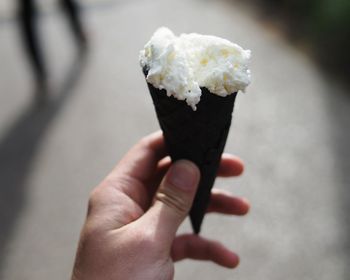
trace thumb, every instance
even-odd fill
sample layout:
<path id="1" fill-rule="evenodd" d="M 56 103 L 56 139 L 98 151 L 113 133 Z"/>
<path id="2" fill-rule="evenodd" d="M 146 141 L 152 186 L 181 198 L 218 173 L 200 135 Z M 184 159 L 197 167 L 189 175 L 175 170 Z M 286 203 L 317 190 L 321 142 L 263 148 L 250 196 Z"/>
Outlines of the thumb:
<path id="1" fill-rule="evenodd" d="M 176 234 L 177 229 L 186 217 L 192 205 L 200 178 L 200 172 L 197 166 L 193 163 L 187 160 L 179 160 L 172 165 L 163 179 L 155 196 L 155 203 L 144 216 L 149 227 L 152 224 L 155 228 L 157 236 L 164 241 L 168 240 L 170 246 Z"/>

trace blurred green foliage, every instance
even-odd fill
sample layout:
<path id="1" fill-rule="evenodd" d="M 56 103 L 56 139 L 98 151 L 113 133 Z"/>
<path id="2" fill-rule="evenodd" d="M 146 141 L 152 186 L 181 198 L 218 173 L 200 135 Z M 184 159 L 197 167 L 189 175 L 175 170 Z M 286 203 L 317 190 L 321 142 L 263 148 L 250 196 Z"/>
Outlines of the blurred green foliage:
<path id="1" fill-rule="evenodd" d="M 331 67 L 341 71 L 345 76 L 350 75 L 350 0 L 265 0 L 275 8 L 283 13 L 291 22 L 290 26 L 295 29 L 293 33 L 303 38 L 309 39 L 314 47 L 314 49 L 321 60 Z"/>

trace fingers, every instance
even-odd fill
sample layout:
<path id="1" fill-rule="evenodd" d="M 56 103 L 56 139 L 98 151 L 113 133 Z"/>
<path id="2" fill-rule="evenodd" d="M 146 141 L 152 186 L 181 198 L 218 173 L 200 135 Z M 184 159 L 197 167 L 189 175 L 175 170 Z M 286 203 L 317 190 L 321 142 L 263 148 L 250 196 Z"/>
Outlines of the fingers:
<path id="1" fill-rule="evenodd" d="M 243 173 L 244 169 L 244 165 L 241 159 L 237 157 L 230 154 L 224 153 L 222 156 L 220 164 L 218 171 L 218 176 L 225 177 L 237 176 Z"/>
<path id="2" fill-rule="evenodd" d="M 211 200 L 207 212 L 215 212 L 223 214 L 234 215 L 245 215 L 249 211 L 250 205 L 246 199 L 233 196 L 228 192 L 220 190 L 215 189 L 212 191 Z M 242 162 L 239 158 L 229 154 L 223 154 L 218 172 L 218 176 L 224 176 L 224 177 L 240 175 L 243 171 L 244 166 Z M 157 171 L 155 175 L 155 181 L 157 186 L 169 168 L 171 164 L 170 157 L 164 157 L 158 164 Z"/>
<path id="3" fill-rule="evenodd" d="M 244 170 L 244 165 L 241 159 L 233 155 L 225 153 L 222 156 L 220 164 L 218 171 L 218 176 L 221 177 L 226 177 L 237 176 L 241 174 Z M 161 179 L 169 168 L 171 164 L 171 160 L 170 157 L 164 157 L 158 164 L 157 170 L 155 176 L 155 180 L 161 181 Z"/>
<path id="4" fill-rule="evenodd" d="M 158 162 L 167 155 L 166 149 L 162 132 L 158 131 L 143 138 L 126 154 L 110 175 L 111 178 L 119 173 L 130 175 L 130 176 L 143 182 L 149 181 L 156 171 Z M 240 175 L 243 171 L 244 167 L 243 163 L 239 158 L 229 154 L 223 154 L 218 171 L 218 176 L 227 177 Z M 169 161 L 163 168 L 163 170 L 170 166 Z"/>
<path id="5" fill-rule="evenodd" d="M 198 260 L 208 260 L 228 268 L 232 268 L 236 267 L 239 263 L 239 257 L 233 252 L 229 250 L 221 244 L 215 241 L 208 240 L 196 235 L 189 234 L 187 235 L 182 235 L 176 238 L 173 243 L 171 254 L 173 261 L 179 261 L 188 258 Z"/>
<path id="6" fill-rule="evenodd" d="M 207 212 L 215 212 L 223 214 L 234 215 L 243 215 L 247 214 L 250 208 L 250 205 L 248 201 L 244 198 L 232 196 L 230 193 L 220 190 L 215 189 L 212 191 L 210 203 L 208 207 Z"/>
<path id="7" fill-rule="evenodd" d="M 157 170 L 156 171 L 154 175 L 154 183 L 158 186 L 163 178 L 170 167 L 172 162 L 169 156 L 167 156 L 158 162 Z"/>
<path id="8" fill-rule="evenodd" d="M 189 161 L 185 160 L 179 160 L 172 165 L 169 169 L 161 183 L 159 188 L 155 196 L 155 203 L 146 213 L 141 219 L 145 226 L 155 228 L 157 231 L 157 237 L 160 242 L 167 244 L 170 248 L 178 228 L 187 215 L 192 205 L 193 201 L 200 178 L 200 172 L 196 165 Z"/>

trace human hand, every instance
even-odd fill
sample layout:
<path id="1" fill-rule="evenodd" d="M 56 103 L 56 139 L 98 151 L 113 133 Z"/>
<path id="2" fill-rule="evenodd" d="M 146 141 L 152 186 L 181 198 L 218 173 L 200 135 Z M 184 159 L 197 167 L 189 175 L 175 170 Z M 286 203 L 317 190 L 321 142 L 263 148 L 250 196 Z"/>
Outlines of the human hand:
<path id="1" fill-rule="evenodd" d="M 239 259 L 237 255 L 218 242 L 209 240 L 193 234 L 188 234 L 176 236 L 176 231 L 187 215 L 191 207 L 200 178 L 200 171 L 191 161 L 181 160 L 172 164 L 167 156 L 163 138 L 161 131 L 144 138 L 131 149 L 115 168 L 91 193 L 86 221 L 82 230 L 72 277 L 72 280 L 110 280 L 121 279 L 144 280 L 173 279 L 174 273 L 174 262 L 187 258 L 201 260 L 210 260 L 224 267 L 233 268 L 238 265 Z M 228 193 L 214 189 L 208 211 L 232 215 L 245 215 L 249 209 L 249 204 L 245 199 L 232 196 Z M 224 154 L 218 172 L 219 176 L 227 177 L 240 175 L 243 170 L 243 164 L 238 158 Z"/>

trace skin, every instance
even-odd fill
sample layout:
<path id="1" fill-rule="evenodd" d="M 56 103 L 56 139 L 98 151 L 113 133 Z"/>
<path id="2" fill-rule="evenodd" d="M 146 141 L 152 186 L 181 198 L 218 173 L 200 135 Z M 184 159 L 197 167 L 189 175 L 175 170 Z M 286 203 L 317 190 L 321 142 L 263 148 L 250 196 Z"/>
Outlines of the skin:
<path id="1" fill-rule="evenodd" d="M 206 260 L 211 261 L 223 267 L 234 268 L 239 264 L 239 257 L 233 252 L 217 241 L 209 240 L 193 234 L 187 234 L 176 236 L 176 232 L 190 210 L 200 178 L 200 173 L 197 167 L 190 161 L 182 160 L 172 164 L 167 156 L 162 133 L 156 132 L 144 138 L 129 151 L 113 170 L 92 192 L 89 200 L 87 217 L 81 233 L 79 244 L 72 276 L 72 280 L 88 280 L 92 279 L 107 280 L 123 279 L 144 280 L 163 280 L 174 279 L 174 262 L 185 259 Z M 231 215 L 245 215 L 249 209 L 249 204 L 246 199 L 233 196 L 229 193 L 213 189 L 208 212 L 213 212 Z M 218 176 L 228 177 L 240 175 L 243 171 L 243 164 L 240 159 L 231 155 L 224 154 L 218 171 Z"/>

